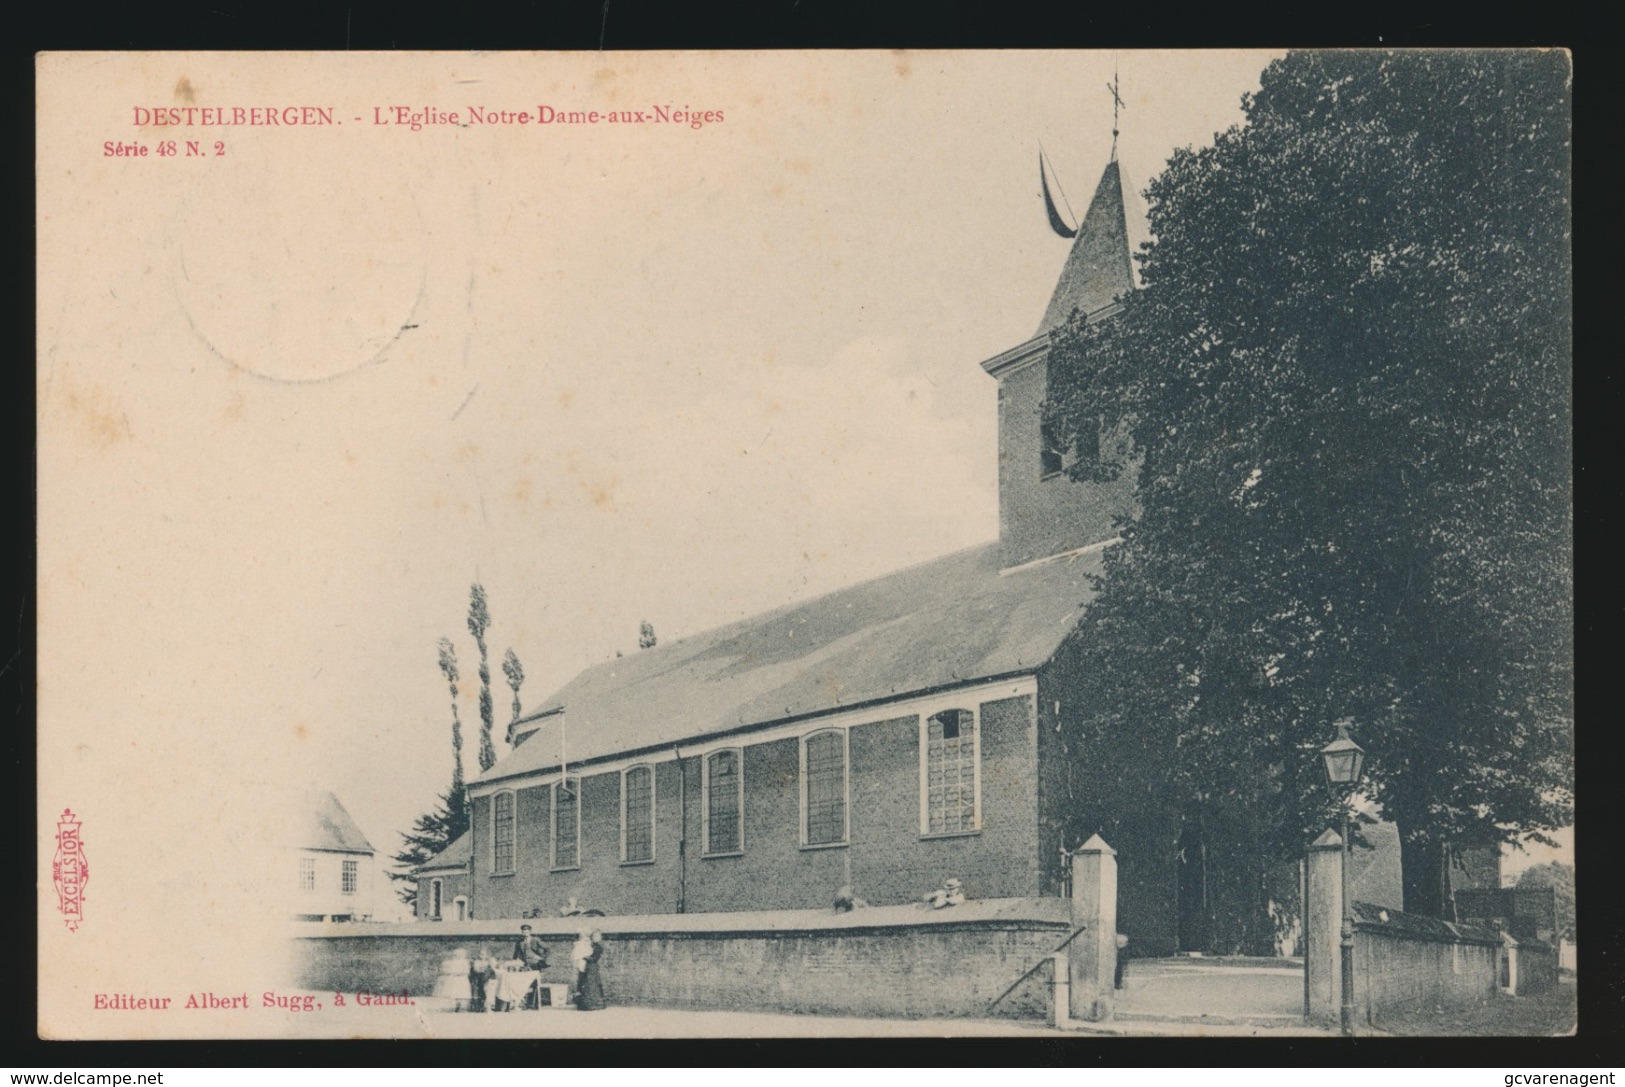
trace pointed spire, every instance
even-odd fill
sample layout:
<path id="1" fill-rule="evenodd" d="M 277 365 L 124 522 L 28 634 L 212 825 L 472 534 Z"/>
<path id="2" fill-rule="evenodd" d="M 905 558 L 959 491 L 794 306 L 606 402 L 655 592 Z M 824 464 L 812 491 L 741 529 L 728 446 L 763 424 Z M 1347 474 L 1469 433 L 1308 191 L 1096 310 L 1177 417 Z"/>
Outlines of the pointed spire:
<path id="1" fill-rule="evenodd" d="M 1075 308 L 1087 314 L 1103 308 L 1134 287 L 1126 227 L 1126 217 L 1118 164 L 1114 157 L 1106 166 L 1084 219 L 1079 227 L 1068 258 L 1037 333 L 1042 335 L 1064 324 Z"/>

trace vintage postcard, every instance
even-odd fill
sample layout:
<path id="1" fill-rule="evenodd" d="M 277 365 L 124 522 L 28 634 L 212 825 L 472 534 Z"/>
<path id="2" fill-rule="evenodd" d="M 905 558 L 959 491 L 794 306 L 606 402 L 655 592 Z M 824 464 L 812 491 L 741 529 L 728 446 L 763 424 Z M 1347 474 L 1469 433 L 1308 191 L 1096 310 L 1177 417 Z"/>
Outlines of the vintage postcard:
<path id="1" fill-rule="evenodd" d="M 1568 525 L 1568 58 L 1560 53 L 1269 52 L 442 53 L 398 54 L 45 53 L 38 57 L 39 1025 L 45 1039 L 1069 1035 L 1552 1034 L 1575 1030 Z"/>

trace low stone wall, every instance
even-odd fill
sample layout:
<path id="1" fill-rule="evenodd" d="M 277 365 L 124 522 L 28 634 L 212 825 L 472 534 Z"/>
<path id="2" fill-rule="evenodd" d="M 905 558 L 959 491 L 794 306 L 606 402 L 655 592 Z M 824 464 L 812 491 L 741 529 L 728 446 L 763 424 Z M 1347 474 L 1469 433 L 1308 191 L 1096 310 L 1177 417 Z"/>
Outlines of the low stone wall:
<path id="1" fill-rule="evenodd" d="M 616 1004 L 891 1017 L 1007 1017 L 1049 1019 L 1053 1013 L 1051 954 L 1070 932 L 1068 904 L 1057 897 L 974 901 L 940 911 L 911 906 L 875 907 L 840 915 L 814 910 L 591 918 L 606 943 L 602 969 L 607 998 Z M 313 990 L 431 993 L 441 961 L 457 948 L 508 953 L 516 940 L 518 921 L 446 921 L 434 924 L 316 926 L 295 936 L 295 984 Z M 529 922 L 549 949 L 548 981 L 573 981 L 569 951 L 582 924 L 578 919 L 539 919 Z M 999 995 L 1035 966 L 1035 971 L 995 1004 Z"/>
<path id="2" fill-rule="evenodd" d="M 1553 946 L 1536 940 L 1520 940 L 1510 951 L 1515 957 L 1515 963 L 1510 966 L 1512 994 L 1518 996 L 1533 996 L 1550 991 L 1558 983 L 1558 952 Z"/>
<path id="3" fill-rule="evenodd" d="M 1354 1001 L 1359 1017 L 1370 1023 L 1407 1011 L 1472 1005 L 1492 998 L 1498 989 L 1502 942 L 1498 933 L 1484 926 L 1420 917 L 1356 902 Z"/>

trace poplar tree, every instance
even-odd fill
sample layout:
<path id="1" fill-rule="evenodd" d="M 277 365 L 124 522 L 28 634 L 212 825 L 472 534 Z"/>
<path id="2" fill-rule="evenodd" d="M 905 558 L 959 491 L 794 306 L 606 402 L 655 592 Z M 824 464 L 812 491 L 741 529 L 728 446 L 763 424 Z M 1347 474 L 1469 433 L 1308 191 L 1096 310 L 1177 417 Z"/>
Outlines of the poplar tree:
<path id="1" fill-rule="evenodd" d="M 502 667 L 508 683 L 513 693 L 513 713 L 512 720 L 516 721 L 520 718 L 522 710 L 520 695 L 520 689 L 525 679 L 523 667 L 513 649 L 509 648 L 505 654 Z"/>
<path id="2" fill-rule="evenodd" d="M 491 623 L 485 592 L 481 584 L 475 582 L 471 587 L 467 626 L 475 640 L 479 653 L 479 677 L 480 681 L 479 704 L 481 723 L 479 751 L 479 764 L 482 772 L 489 769 L 497 760 L 492 738 L 493 726 L 493 706 L 487 648 L 484 635 Z"/>
<path id="3" fill-rule="evenodd" d="M 438 643 L 438 656 L 440 669 L 449 686 L 451 700 L 452 722 L 452 738 L 454 758 L 451 797 L 456 798 L 462 794 L 464 787 L 464 778 L 462 752 L 462 735 L 459 706 L 457 702 L 460 676 L 454 645 L 449 638 L 442 637 Z"/>

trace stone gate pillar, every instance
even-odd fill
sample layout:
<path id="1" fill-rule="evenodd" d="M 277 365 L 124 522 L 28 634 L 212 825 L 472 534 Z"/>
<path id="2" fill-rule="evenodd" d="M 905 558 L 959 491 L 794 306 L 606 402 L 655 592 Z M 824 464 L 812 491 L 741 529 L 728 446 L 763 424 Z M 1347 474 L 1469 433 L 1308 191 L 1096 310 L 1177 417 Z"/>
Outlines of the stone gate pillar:
<path id="1" fill-rule="evenodd" d="M 1091 1021 L 1109 1020 L 1113 1015 L 1115 994 L 1117 882 L 1115 851 L 1097 834 L 1071 855 L 1071 905 L 1072 927 L 1086 929 L 1073 941 L 1068 955 L 1071 1013 L 1073 1018 Z"/>
<path id="2" fill-rule="evenodd" d="M 1341 1004 L 1341 971 L 1340 948 L 1342 916 L 1342 885 L 1343 841 L 1334 830 L 1328 829 L 1310 845 L 1306 867 L 1304 917 L 1304 954 L 1306 977 L 1306 1016 L 1311 1022 L 1335 1025 L 1339 1020 Z"/>

